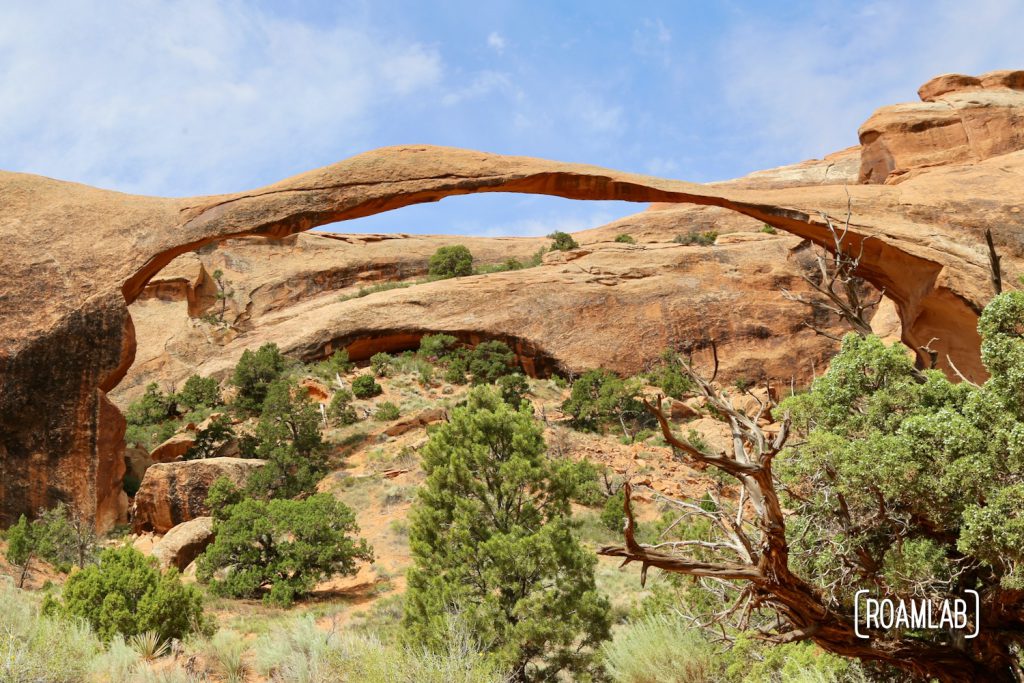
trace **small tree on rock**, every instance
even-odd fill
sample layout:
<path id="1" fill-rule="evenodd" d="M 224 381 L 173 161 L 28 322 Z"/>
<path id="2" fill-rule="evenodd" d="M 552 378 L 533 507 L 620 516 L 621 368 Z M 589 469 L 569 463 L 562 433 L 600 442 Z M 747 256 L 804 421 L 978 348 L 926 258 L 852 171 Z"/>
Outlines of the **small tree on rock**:
<path id="1" fill-rule="evenodd" d="M 428 268 L 429 276 L 433 279 L 445 279 L 473 275 L 473 257 L 467 247 L 460 245 L 440 247 L 430 258 Z"/>

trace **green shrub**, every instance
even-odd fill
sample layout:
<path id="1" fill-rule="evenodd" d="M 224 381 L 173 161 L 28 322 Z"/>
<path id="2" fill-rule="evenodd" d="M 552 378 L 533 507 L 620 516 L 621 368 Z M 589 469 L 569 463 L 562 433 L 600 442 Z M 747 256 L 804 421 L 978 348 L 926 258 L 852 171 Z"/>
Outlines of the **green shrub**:
<path id="1" fill-rule="evenodd" d="M 183 387 L 174 397 L 177 402 L 189 410 L 194 410 L 200 406 L 215 407 L 222 403 L 220 396 L 220 386 L 218 381 L 211 377 L 203 377 L 193 374 L 186 381 Z"/>
<path id="2" fill-rule="evenodd" d="M 90 662 L 103 648 L 86 623 L 41 614 L 37 602 L 31 594 L 15 588 L 6 577 L 0 575 L 0 664 L 0 680 L 13 683 L 83 683 L 86 679 Z"/>
<path id="3" fill-rule="evenodd" d="M 607 497 L 600 516 L 600 523 L 607 529 L 618 534 L 622 534 L 624 529 L 625 519 L 624 505 L 625 501 L 624 488 L 619 488 L 615 493 Z M 635 523 L 635 530 L 639 532 L 639 525 Z"/>
<path id="4" fill-rule="evenodd" d="M 493 389 L 478 386 L 470 394 L 465 406 L 453 409 L 451 420 L 433 431 L 421 452 L 427 480 L 412 514 L 410 537 L 414 566 L 409 571 L 403 624 L 408 642 L 442 653 L 447 644 L 448 614 L 456 610 L 472 633 L 491 645 L 489 656 L 498 665 L 516 672 L 516 680 L 557 680 L 561 672 L 588 673 L 593 648 L 609 636 L 608 602 L 597 592 L 594 580 L 595 555 L 581 547 L 574 534 L 570 503 L 580 480 L 578 467 L 547 458 L 541 428 L 526 411 L 517 411 L 504 403 Z"/>
<path id="5" fill-rule="evenodd" d="M 370 363 L 374 374 L 379 377 L 387 377 L 390 371 L 392 363 L 392 359 L 390 355 L 384 352 L 379 352 L 372 355 L 370 359 Z"/>
<path id="6" fill-rule="evenodd" d="M 615 638 L 602 647 L 605 669 L 616 683 L 713 683 L 724 680 L 724 668 L 714 649 L 692 625 L 675 615 L 651 615 L 630 624 L 616 633 Z"/>
<path id="7" fill-rule="evenodd" d="M 768 224 L 763 224 L 762 229 L 761 227 L 760 232 L 773 235 L 777 234 L 777 229 L 772 226 Z"/>
<path id="8" fill-rule="evenodd" d="M 374 418 L 379 421 L 391 421 L 397 419 L 400 415 L 400 410 L 398 406 L 389 401 L 384 401 L 378 405 Z"/>
<path id="9" fill-rule="evenodd" d="M 648 375 L 649 382 L 663 390 L 667 396 L 677 399 L 681 399 L 688 393 L 696 389 L 693 380 L 685 373 L 682 360 L 678 354 L 670 350 L 666 350 L 661 356 L 660 363 Z"/>
<path id="10" fill-rule="evenodd" d="M 419 354 L 428 360 L 437 361 L 441 361 L 446 359 L 454 353 L 458 347 L 458 341 L 454 336 L 445 334 L 438 334 L 434 335 L 426 335 L 421 338 L 419 348 Z"/>
<path id="11" fill-rule="evenodd" d="M 274 342 L 268 342 L 254 352 L 246 348 L 233 372 L 232 382 L 239 390 L 234 402 L 238 408 L 251 413 L 257 413 L 261 411 L 269 386 L 283 375 L 287 365 L 286 360 Z"/>
<path id="12" fill-rule="evenodd" d="M 128 424 L 137 426 L 154 425 L 176 416 L 175 403 L 173 397 L 161 391 L 158 384 L 154 382 L 146 386 L 143 396 L 130 404 L 125 415 Z"/>
<path id="13" fill-rule="evenodd" d="M 97 543 L 94 527 L 90 520 L 79 514 L 63 502 L 51 509 L 42 512 L 36 520 L 29 522 L 24 514 L 6 533 L 7 542 L 6 559 L 13 566 L 19 569 L 18 586 L 22 587 L 36 558 L 44 560 L 66 572 L 72 564 L 82 568 L 94 559 Z"/>
<path id="14" fill-rule="evenodd" d="M 358 530 L 352 510 L 328 494 L 315 494 L 303 500 L 259 500 L 247 498 L 221 508 L 214 520 L 215 540 L 199 558 L 197 575 L 217 595 L 253 598 L 263 596 L 266 602 L 286 606 L 307 594 L 318 582 L 335 575 L 353 575 L 357 572 L 356 560 L 373 561 L 372 550 L 365 540 L 352 538 Z M 223 492 L 223 485 L 216 490 L 219 497 Z"/>
<path id="15" fill-rule="evenodd" d="M 637 430 L 652 423 L 653 419 L 647 412 L 637 398 L 640 387 L 636 380 L 624 381 L 605 369 L 587 371 L 573 382 L 570 396 L 562 405 L 562 411 L 571 416 L 573 426 L 579 429 L 590 430 L 597 430 L 612 422 L 619 424 L 626 431 L 626 425 L 630 425 Z M 626 436 L 631 437 L 635 435 L 627 431 Z"/>
<path id="16" fill-rule="evenodd" d="M 490 384 L 496 382 L 498 378 L 515 372 L 515 355 L 506 343 L 496 340 L 479 343 L 469 354 L 468 365 L 468 371 L 473 375 L 473 384 Z"/>
<path id="17" fill-rule="evenodd" d="M 287 380 L 278 380 L 269 386 L 255 433 L 255 456 L 266 461 L 263 467 L 253 472 L 248 478 L 247 491 L 256 497 L 277 497 L 290 498 L 314 490 L 317 482 L 327 471 L 326 453 L 320 430 L 321 418 L 319 410 L 305 391 Z"/>
<path id="18" fill-rule="evenodd" d="M 627 234 L 619 234 L 613 239 L 617 243 L 636 244 L 635 239 L 631 235 Z"/>
<path id="19" fill-rule="evenodd" d="M 347 349 L 339 349 L 329 357 L 313 366 L 311 370 L 314 375 L 328 382 L 336 380 L 336 376 L 343 376 L 352 370 L 353 366 L 349 359 L 349 355 Z"/>
<path id="20" fill-rule="evenodd" d="M 522 373 L 516 372 L 499 377 L 496 383 L 503 401 L 516 408 L 528 402 L 527 395 L 529 392 L 529 386 L 525 377 Z"/>
<path id="21" fill-rule="evenodd" d="M 372 375 L 361 375 L 352 382 L 352 392 L 357 398 L 364 399 L 371 398 L 381 394 L 383 390 L 381 386 L 377 383 Z"/>
<path id="22" fill-rule="evenodd" d="M 549 238 L 553 240 L 551 247 L 552 250 L 567 251 L 578 248 L 579 245 L 570 234 L 561 231 L 557 231 L 548 235 Z"/>
<path id="23" fill-rule="evenodd" d="M 689 233 L 677 235 L 673 241 L 678 244 L 687 245 L 709 246 L 714 244 L 717 239 L 718 235 L 717 231 L 694 231 Z"/>
<path id="24" fill-rule="evenodd" d="M 57 614 L 84 619 L 103 640 L 110 640 L 116 633 L 128 637 L 150 631 L 157 633 L 161 639 L 182 638 L 189 634 L 206 628 L 200 595 L 195 588 L 182 585 L 176 568 L 160 573 L 154 559 L 146 557 L 130 546 L 101 551 L 97 565 L 91 565 L 70 576 L 64 587 L 61 600 L 51 600 L 47 608 Z"/>
<path id="25" fill-rule="evenodd" d="M 211 419 L 207 427 L 197 431 L 194 442 L 183 456 L 184 460 L 202 459 L 215 457 L 224 445 L 236 436 L 230 420 L 226 415 L 219 415 Z"/>
<path id="26" fill-rule="evenodd" d="M 473 274 L 473 256 L 465 246 L 459 245 L 439 247 L 439 249 L 429 258 L 428 273 L 431 279 L 445 279 L 465 276 Z"/>
<path id="27" fill-rule="evenodd" d="M 328 418 L 338 425 L 348 425 L 353 424 L 359 420 L 355 410 L 350 404 L 353 399 L 353 395 L 351 391 L 344 389 L 339 389 L 332 397 L 327 412 Z"/>

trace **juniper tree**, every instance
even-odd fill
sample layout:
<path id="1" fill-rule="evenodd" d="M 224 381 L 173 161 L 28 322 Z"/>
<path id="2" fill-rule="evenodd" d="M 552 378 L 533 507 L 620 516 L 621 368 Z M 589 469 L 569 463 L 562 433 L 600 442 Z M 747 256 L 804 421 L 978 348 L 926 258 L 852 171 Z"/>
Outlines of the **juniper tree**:
<path id="1" fill-rule="evenodd" d="M 427 480 L 413 512 L 410 541 L 415 566 L 409 571 L 404 623 L 410 641 L 434 649 L 443 649 L 448 611 L 456 610 L 482 642 L 491 644 L 491 655 L 501 666 L 513 669 L 515 681 L 554 680 L 560 671 L 581 672 L 588 668 L 593 648 L 609 635 L 608 603 L 596 590 L 594 579 L 595 558 L 576 541 L 569 502 L 582 483 L 577 466 L 548 459 L 541 429 L 528 408 L 516 410 L 504 403 L 493 389 L 482 386 L 471 391 L 465 405 L 454 410 L 450 421 L 435 430 L 421 452 Z"/>

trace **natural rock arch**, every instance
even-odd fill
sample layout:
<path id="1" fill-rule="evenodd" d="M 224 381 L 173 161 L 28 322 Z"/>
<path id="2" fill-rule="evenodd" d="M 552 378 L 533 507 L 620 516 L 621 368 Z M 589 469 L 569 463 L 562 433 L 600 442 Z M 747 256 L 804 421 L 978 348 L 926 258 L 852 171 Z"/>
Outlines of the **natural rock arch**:
<path id="1" fill-rule="evenodd" d="M 851 196 L 854 215 L 846 242 L 863 251 L 862 274 L 898 304 L 905 341 L 914 349 L 937 337 L 932 346 L 944 361 L 947 353 L 968 377 L 981 378 L 975 319 L 988 297 L 988 264 L 976 232 L 988 227 L 1020 229 L 1021 215 L 990 210 L 1005 205 L 1008 185 L 1024 174 L 1024 155 L 1013 153 L 974 165 L 969 179 L 955 168 L 934 170 L 898 185 L 829 186 L 760 190 L 701 185 L 613 171 L 596 167 L 428 146 L 383 148 L 255 190 L 231 195 L 185 199 L 138 197 L 24 174 L 0 173 L 0 235 L 6 244 L 0 291 L 4 312 L 0 328 L 0 524 L 64 498 L 95 515 L 98 527 L 110 526 L 119 513 L 124 421 L 104 394 L 119 382 L 133 361 L 136 341 L 127 305 L 140 295 L 147 282 L 176 256 L 211 242 L 241 235 L 284 236 L 322 225 L 460 194 L 497 191 L 556 195 L 567 198 L 711 205 L 732 210 L 827 246 L 832 239 L 818 211 L 841 217 Z M 948 224 L 949 215 L 972 215 L 977 219 L 969 232 Z"/>

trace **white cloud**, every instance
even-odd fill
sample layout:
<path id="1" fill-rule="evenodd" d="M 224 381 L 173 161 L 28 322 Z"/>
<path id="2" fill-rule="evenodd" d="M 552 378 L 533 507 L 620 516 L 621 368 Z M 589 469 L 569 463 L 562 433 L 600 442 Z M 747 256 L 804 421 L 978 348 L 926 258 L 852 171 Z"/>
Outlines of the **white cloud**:
<path id="1" fill-rule="evenodd" d="M 708 93 L 732 128 L 742 128 L 751 170 L 762 167 L 766 160 L 784 158 L 787 163 L 820 156 L 857 142 L 856 130 L 878 106 L 916 100 L 916 87 L 931 77 L 947 72 L 978 73 L 991 69 L 1020 68 L 1024 63 L 1024 43 L 1019 38 L 1019 17 L 1024 8 L 1019 0 L 976 0 L 972 2 L 888 3 L 874 2 L 852 11 L 836 12 L 836 4 L 796 22 L 767 24 L 762 16 L 741 20 L 723 36 L 718 53 L 710 56 L 706 66 L 716 72 L 722 93 Z"/>
<path id="2" fill-rule="evenodd" d="M 487 45 L 500 54 L 503 53 L 506 46 L 506 40 L 501 34 L 496 31 L 492 31 L 487 38 Z"/>
<path id="3" fill-rule="evenodd" d="M 35 172 L 134 192 L 157 193 L 207 193 L 245 189 L 256 180 L 276 180 L 282 168 L 297 171 L 359 151 L 376 113 L 437 85 L 442 78 L 442 62 L 435 48 L 381 37 L 369 28 L 348 25 L 316 26 L 272 15 L 238 0 L 188 0 L 175 3 L 40 2 L 0 4 L 0 168 Z"/>
<path id="4" fill-rule="evenodd" d="M 613 134 L 617 135 L 623 133 L 626 126 L 623 107 L 618 105 L 608 104 L 604 99 L 588 93 L 583 93 L 576 96 L 571 102 L 571 110 L 575 118 L 587 128 L 591 133 L 606 135 Z"/>
<path id="5" fill-rule="evenodd" d="M 475 75 L 469 83 L 446 93 L 441 100 L 444 105 L 451 106 L 459 104 L 465 101 L 475 99 L 486 96 L 496 91 L 503 92 L 513 99 L 520 99 L 524 97 L 523 92 L 515 87 L 507 74 L 486 70 Z"/>

